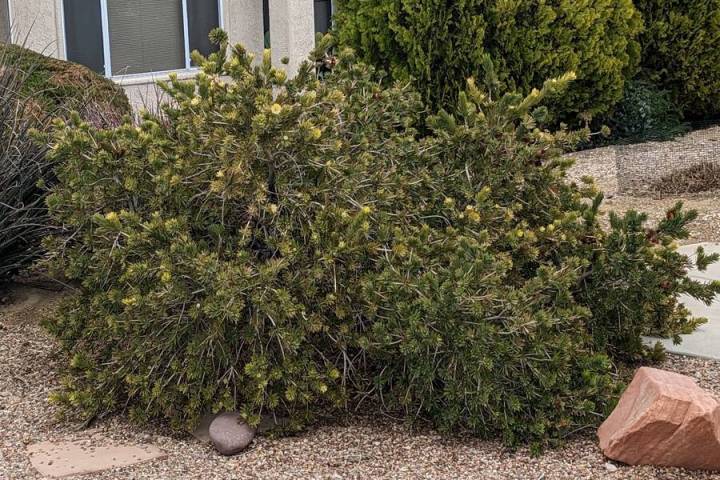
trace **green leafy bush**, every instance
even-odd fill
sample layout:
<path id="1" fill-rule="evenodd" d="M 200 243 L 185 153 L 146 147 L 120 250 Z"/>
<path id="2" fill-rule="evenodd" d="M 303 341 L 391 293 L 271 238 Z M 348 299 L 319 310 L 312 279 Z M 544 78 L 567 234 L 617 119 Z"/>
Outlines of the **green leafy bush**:
<path id="1" fill-rule="evenodd" d="M 596 220 L 601 198 L 592 185 L 573 186 L 563 176 L 570 163 L 558 155 L 588 132 L 549 132 L 538 126 L 549 114 L 537 103 L 567 87 L 569 77 L 551 81 L 529 95 L 502 94 L 485 57 L 488 83 L 460 95 L 457 111 L 424 118 L 421 98 L 405 85 L 383 87 L 373 69 L 356 62 L 346 50 L 320 83 L 310 62 L 291 80 L 270 65 L 269 54 L 258 67 L 242 48 L 224 45 L 203 64 L 198 79 L 164 85 L 173 101 L 160 118 L 147 114 L 139 127 L 128 123 L 112 130 L 98 130 L 76 119 L 55 131 L 52 158 L 58 162 L 60 184 L 48 200 L 53 215 L 72 235 L 51 240 L 54 267 L 82 285 L 47 326 L 61 341 L 71 360 L 57 401 L 90 418 L 128 407 L 135 419 L 163 418 L 189 429 L 206 410 L 238 409 L 254 424 L 265 413 L 288 414 L 298 428 L 314 415 L 340 412 L 351 403 L 370 396 L 382 408 L 427 418 L 443 429 L 467 428 L 483 436 L 501 435 L 509 444 L 528 440 L 540 444 L 584 426 L 596 424 L 613 400 L 617 385 L 611 373 L 611 358 L 643 354 L 637 336 L 655 329 L 675 333 L 694 324 L 672 301 L 683 291 L 707 299 L 720 289 L 720 285 L 704 286 L 684 278 L 687 258 L 674 252 L 671 242 L 688 218 L 678 210 L 674 228 L 661 228 L 653 238 L 620 223 L 607 235 Z M 411 127 L 427 119 L 431 134 L 423 138 Z M 313 58 L 322 59 L 332 39 L 326 36 Z M 608 298 L 622 288 L 639 300 Z M 648 282 L 667 286 L 643 296 Z M 616 238 L 632 237 L 632 249 Z"/>
<path id="2" fill-rule="evenodd" d="M 688 124 L 683 121 L 683 115 L 680 109 L 674 102 L 670 92 L 661 90 L 649 82 L 634 80 L 627 83 L 623 98 L 610 115 L 605 121 L 610 128 L 612 133 L 611 141 L 635 142 L 642 141 L 665 141 L 687 132 L 690 128 Z"/>
<path id="3" fill-rule="evenodd" d="M 482 75 L 482 56 L 487 53 L 491 55 L 499 76 L 507 87 L 527 94 L 546 80 L 574 70 L 579 80 L 567 92 L 549 103 L 562 120 L 576 118 L 579 113 L 601 114 L 622 98 L 624 82 L 634 73 L 639 61 L 639 45 L 636 40 L 643 24 L 631 0 L 592 0 L 580 2 L 564 2 L 539 0 L 522 2 L 466 0 L 451 2 L 435 0 L 342 0 L 337 2 L 337 31 L 341 43 L 355 48 L 362 59 L 388 72 L 394 80 L 404 81 L 413 78 L 425 99 L 433 106 L 452 106 L 468 78 Z"/>
<path id="4" fill-rule="evenodd" d="M 683 110 L 688 118 L 700 118 L 720 114 L 720 50 L 717 46 L 720 42 L 720 0 L 636 0 L 635 4 L 642 14 L 645 22 L 645 30 L 641 38 L 642 48 L 642 70 L 644 75 L 672 94 L 673 99 Z"/>

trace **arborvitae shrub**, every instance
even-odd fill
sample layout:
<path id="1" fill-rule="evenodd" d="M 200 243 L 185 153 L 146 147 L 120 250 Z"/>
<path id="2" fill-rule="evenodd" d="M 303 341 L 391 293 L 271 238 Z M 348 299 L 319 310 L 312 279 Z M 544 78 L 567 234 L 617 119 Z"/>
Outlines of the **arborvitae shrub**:
<path id="1" fill-rule="evenodd" d="M 635 4 L 644 17 L 645 29 L 641 37 L 642 51 L 642 74 L 656 83 L 662 88 L 671 92 L 676 103 L 681 106 L 687 117 L 692 118 L 720 115 L 720 25 L 720 0 L 636 0 Z"/>
<path id="2" fill-rule="evenodd" d="M 163 418 L 188 429 L 205 410 L 238 409 L 254 424 L 264 413 L 288 414 L 297 428 L 314 415 L 337 412 L 365 397 L 375 406 L 429 419 L 443 429 L 467 428 L 483 436 L 501 435 L 507 442 L 544 442 L 601 420 L 617 389 L 610 358 L 643 354 L 638 335 L 655 329 L 675 333 L 692 324 L 672 300 L 686 290 L 704 299 L 720 289 L 685 279 L 686 259 L 669 244 L 687 218 L 676 211 L 672 228 L 641 236 L 634 225 L 619 224 L 607 235 L 597 221 L 600 197 L 591 185 L 579 187 L 565 182 L 564 173 L 570 163 L 558 154 L 588 133 L 548 132 L 539 126 L 548 113 L 536 104 L 567 86 L 568 78 L 548 82 L 540 93 L 502 95 L 488 65 L 490 83 L 462 94 L 456 112 L 424 118 L 420 98 L 406 86 L 383 87 L 374 72 L 343 51 L 335 68 L 319 82 L 310 63 L 290 82 L 266 60 L 258 67 L 240 46 L 225 59 L 226 47 L 201 63 L 203 72 L 191 82 L 172 81 L 165 87 L 173 100 L 161 118 L 147 115 L 141 124 L 100 131 L 78 121 L 58 126 L 51 155 L 60 162 L 60 184 L 48 201 L 55 218 L 68 229 L 65 236 L 49 240 L 54 247 L 53 265 L 82 286 L 48 325 L 70 356 L 65 383 L 56 400 L 87 416 L 128 408 L 136 419 Z M 422 139 L 412 127 L 425 119 L 432 133 Z M 320 59 L 330 40 L 327 36 L 313 58 Z M 659 283 L 645 295 L 646 282 Z M 632 239 L 632 249 L 620 237 Z"/>
<path id="3" fill-rule="evenodd" d="M 354 47 L 362 59 L 389 72 L 393 79 L 404 81 L 413 78 L 424 97 L 432 106 L 452 106 L 468 78 L 482 74 L 481 59 L 485 53 L 490 54 L 497 68 L 498 75 L 507 87 L 527 94 L 546 80 L 574 70 L 579 79 L 565 94 L 548 102 L 561 119 L 575 119 L 580 112 L 602 113 L 622 98 L 624 82 L 633 74 L 639 61 L 639 45 L 636 40 L 643 24 L 631 0 L 595 0 L 579 2 L 539 1 L 496 1 L 465 0 L 450 2 L 442 0 L 342 0 L 337 2 L 337 30 L 341 43 Z"/>

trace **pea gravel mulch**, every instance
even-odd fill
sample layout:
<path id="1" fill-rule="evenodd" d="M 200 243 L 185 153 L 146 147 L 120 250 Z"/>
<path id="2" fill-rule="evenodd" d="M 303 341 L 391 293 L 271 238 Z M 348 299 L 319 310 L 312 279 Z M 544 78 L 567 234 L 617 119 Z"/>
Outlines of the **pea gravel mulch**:
<path id="1" fill-rule="evenodd" d="M 620 213 L 631 209 L 647 213 L 650 221 L 655 223 L 664 218 L 667 211 L 675 205 L 678 201 L 682 201 L 686 209 L 694 209 L 698 211 L 698 218 L 691 227 L 691 234 L 690 238 L 680 243 L 687 244 L 720 241 L 720 191 L 712 191 L 700 193 L 676 195 L 672 196 L 652 195 L 635 196 L 622 194 L 618 189 L 616 158 L 614 147 L 607 147 L 569 154 L 577 162 L 568 173 L 571 179 L 578 180 L 584 176 L 594 177 L 597 187 L 605 193 L 605 200 L 601 208 L 603 212 L 615 211 Z M 626 150 L 635 148 L 629 145 Z"/>
<path id="2" fill-rule="evenodd" d="M 47 403 L 48 394 L 58 386 L 58 351 L 56 343 L 38 324 L 43 315 L 52 315 L 61 294 L 20 286 L 13 289 L 13 298 L 9 305 L 0 305 L 0 480 L 42 479 L 32 468 L 25 452 L 26 444 L 47 440 L 90 439 L 98 442 L 107 439 L 130 443 L 153 443 L 168 453 L 168 459 L 69 479 L 136 480 L 215 479 L 434 479 L 540 480 L 567 479 L 701 479 L 720 479 L 720 474 L 700 473 L 667 468 L 617 466 L 618 470 L 611 473 L 591 431 L 569 440 L 564 447 L 533 457 L 525 448 L 513 453 L 498 443 L 469 438 L 444 436 L 430 430 L 414 430 L 395 420 L 383 417 L 357 416 L 340 422 L 320 424 L 295 437 L 276 439 L 258 437 L 247 451 L 235 457 L 221 457 L 208 446 L 189 436 L 175 436 L 161 426 L 141 428 L 130 424 L 122 415 L 103 420 L 88 429 L 79 429 L 76 425 L 57 420 L 55 408 Z M 671 356 L 662 367 L 696 377 L 700 385 L 720 395 L 720 362 Z"/>

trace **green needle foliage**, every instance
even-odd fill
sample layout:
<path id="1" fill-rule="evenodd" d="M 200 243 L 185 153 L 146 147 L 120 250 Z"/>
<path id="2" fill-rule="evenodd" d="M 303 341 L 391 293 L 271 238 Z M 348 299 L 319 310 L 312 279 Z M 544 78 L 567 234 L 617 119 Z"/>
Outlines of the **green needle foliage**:
<path id="1" fill-rule="evenodd" d="M 575 186 L 564 179 L 569 162 L 558 155 L 589 132 L 549 132 L 541 127 L 549 112 L 538 104 L 568 87 L 571 76 L 549 81 L 528 95 L 501 92 L 489 58 L 482 58 L 487 80 L 481 87 L 470 81 L 454 112 L 425 116 L 420 96 L 403 83 L 386 88 L 372 68 L 356 62 L 348 50 L 327 63 L 328 36 L 292 81 L 270 65 L 269 53 L 259 65 L 239 46 L 230 48 L 220 32 L 221 50 L 207 59 L 195 58 L 203 72 L 194 80 L 163 85 L 173 100 L 161 116 L 145 115 L 143 122 L 100 131 L 77 119 L 56 128 L 51 156 L 58 161 L 60 183 L 48 200 L 54 220 L 66 227 L 66 234 L 49 239 L 53 267 L 81 283 L 79 291 L 46 326 L 60 339 L 70 359 L 63 388 L 54 399 L 87 418 L 127 408 L 137 420 L 162 418 L 181 428 L 192 428 L 205 410 L 239 409 L 252 424 L 268 413 L 288 415 L 296 429 L 316 415 L 338 413 L 367 397 L 375 407 L 429 420 L 445 430 L 468 429 L 479 435 L 541 446 L 576 429 L 596 424 L 612 403 L 618 387 L 611 369 L 613 360 L 643 357 L 639 334 L 659 331 L 673 335 L 695 325 L 677 302 L 679 292 L 707 300 L 720 290 L 720 284 L 702 285 L 686 278 L 687 259 L 672 244 L 693 216 L 677 209 L 656 230 L 645 230 L 643 217 L 631 212 L 605 233 L 597 222 L 601 197 L 591 184 Z M 318 81 L 314 65 L 337 64 Z M 423 138 L 411 127 L 426 120 L 430 133 Z"/>
<path id="2" fill-rule="evenodd" d="M 642 28 L 642 21 L 631 0 L 594 0 L 572 1 L 544 0 L 523 1 L 445 0 L 339 0 L 337 4 L 337 32 L 341 43 L 355 49 L 363 60 L 387 71 L 394 80 L 404 81 L 413 80 L 426 101 L 435 108 L 453 106 L 467 78 L 482 75 L 482 56 L 489 54 L 496 66 L 498 76 L 508 89 L 527 94 L 546 80 L 574 71 L 579 78 L 563 95 L 549 100 L 548 105 L 560 120 L 571 121 L 583 114 L 601 114 L 622 98 L 624 82 L 634 74 L 639 61 L 640 47 L 637 38 Z"/>

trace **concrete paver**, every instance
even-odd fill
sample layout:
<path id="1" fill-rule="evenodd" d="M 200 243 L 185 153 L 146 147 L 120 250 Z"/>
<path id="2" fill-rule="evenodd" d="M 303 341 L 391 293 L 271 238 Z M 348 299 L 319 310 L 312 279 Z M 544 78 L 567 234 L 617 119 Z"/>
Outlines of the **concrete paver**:
<path id="1" fill-rule="evenodd" d="M 718 298 L 709 306 L 690 297 L 682 296 L 680 300 L 697 317 L 707 318 L 708 322 L 689 335 L 681 335 L 682 343 L 675 345 L 671 339 L 659 339 L 649 337 L 645 339 L 648 344 L 653 344 L 658 341 L 663 344 L 668 352 L 685 355 L 720 360 L 720 298 Z M 720 261 L 708 267 L 708 269 L 702 272 L 694 269 L 689 272 L 689 276 L 694 279 L 706 282 L 714 280 L 720 280 Z M 702 244 L 688 245 L 680 247 L 679 251 L 687 255 L 693 260 L 698 246 L 703 246 L 706 254 L 720 253 L 720 243 L 704 243 Z"/>

